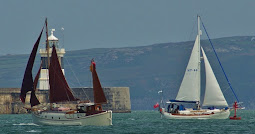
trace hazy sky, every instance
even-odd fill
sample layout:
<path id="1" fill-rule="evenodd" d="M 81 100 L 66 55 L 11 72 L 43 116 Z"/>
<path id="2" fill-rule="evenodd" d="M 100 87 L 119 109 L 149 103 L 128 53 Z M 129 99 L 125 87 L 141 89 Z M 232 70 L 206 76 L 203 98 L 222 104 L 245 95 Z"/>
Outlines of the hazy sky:
<path id="1" fill-rule="evenodd" d="M 196 31 L 197 13 L 201 16 L 203 21 L 206 26 L 211 38 L 216 38 L 220 37 L 233 36 L 255 35 L 255 0 L 124 0 L 35 0 L 0 0 L 0 38 L 1 42 L 0 47 L 0 54 L 11 54 L 30 53 L 33 45 L 36 40 L 43 25 L 45 17 L 48 17 L 49 28 L 56 28 L 55 34 L 67 50 L 75 50 L 93 48 L 99 48 L 122 47 L 148 45 L 158 43 L 187 41 L 188 40 L 194 40 Z M 63 26 L 65 31 L 60 31 Z"/>

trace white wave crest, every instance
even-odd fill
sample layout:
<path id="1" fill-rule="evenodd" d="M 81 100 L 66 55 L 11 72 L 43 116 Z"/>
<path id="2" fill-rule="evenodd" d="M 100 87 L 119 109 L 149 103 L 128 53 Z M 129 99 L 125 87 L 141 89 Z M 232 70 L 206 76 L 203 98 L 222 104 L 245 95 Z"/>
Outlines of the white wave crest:
<path id="1" fill-rule="evenodd" d="M 29 131 L 25 131 L 28 132 L 32 132 L 30 133 L 38 132 L 42 132 L 40 131 L 35 130 L 31 130 Z"/>
<path id="2" fill-rule="evenodd" d="M 22 126 L 39 126 L 39 125 L 32 123 L 22 123 L 18 124 L 13 124 L 15 127 L 15 125 Z"/>

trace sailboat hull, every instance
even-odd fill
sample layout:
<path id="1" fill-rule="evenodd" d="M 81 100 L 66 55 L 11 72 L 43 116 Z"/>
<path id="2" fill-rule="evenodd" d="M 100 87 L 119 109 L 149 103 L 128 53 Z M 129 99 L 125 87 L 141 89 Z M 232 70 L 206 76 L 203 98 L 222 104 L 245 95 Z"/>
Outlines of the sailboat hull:
<path id="1" fill-rule="evenodd" d="M 225 110 L 226 109 L 219 109 L 209 110 L 205 109 L 199 110 L 187 110 L 181 111 L 177 113 L 169 113 L 164 110 L 164 108 L 162 108 L 162 112 L 161 113 L 165 118 L 170 119 L 228 119 L 230 114 L 230 113 L 229 109 Z"/>
<path id="2" fill-rule="evenodd" d="M 177 95 L 175 100 L 170 100 L 169 105 L 166 112 L 164 108 L 160 109 L 161 114 L 165 117 L 169 119 L 226 119 L 229 117 L 230 113 L 229 109 L 214 109 L 214 106 L 221 107 L 228 107 L 227 102 L 223 94 L 207 57 L 200 43 L 201 30 L 200 29 L 200 16 L 198 16 L 198 32 L 196 38 L 190 57 L 188 64 L 186 68 L 184 76 Z M 210 106 L 209 109 L 200 109 L 201 86 L 201 51 L 202 51 L 205 68 L 205 77 L 206 75 L 204 101 L 202 106 Z M 184 108 L 184 104 L 187 105 Z M 200 110 L 192 110 L 194 109 L 198 109 Z M 185 108 L 187 106 L 190 108 Z M 185 104 L 188 103 L 189 105 Z"/>
<path id="3" fill-rule="evenodd" d="M 112 111 L 110 110 L 108 111 L 102 112 L 100 113 L 87 116 L 86 117 L 86 113 L 72 113 L 48 111 L 40 112 L 36 111 L 32 112 L 32 117 L 33 121 L 35 124 L 44 125 L 72 125 L 91 126 L 108 126 L 112 125 Z"/>

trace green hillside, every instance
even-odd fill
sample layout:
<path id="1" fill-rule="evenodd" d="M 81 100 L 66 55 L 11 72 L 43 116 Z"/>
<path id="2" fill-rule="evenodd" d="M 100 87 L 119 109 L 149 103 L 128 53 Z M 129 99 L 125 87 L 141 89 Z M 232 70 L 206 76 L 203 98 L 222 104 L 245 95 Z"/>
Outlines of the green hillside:
<path id="1" fill-rule="evenodd" d="M 170 99 L 174 99 L 176 95 L 183 77 L 189 58 L 194 41 L 188 41 L 190 42 L 169 43 L 157 44 L 140 47 L 114 48 L 89 49 L 85 50 L 69 51 L 66 53 L 64 62 L 66 75 L 70 87 L 80 87 L 82 86 L 91 87 L 91 78 L 89 70 L 90 60 L 94 57 L 97 64 L 97 71 L 102 84 L 105 87 L 116 87 L 121 86 L 130 87 L 131 101 L 133 110 L 142 109 L 152 109 L 154 104 L 159 101 L 158 91 L 163 90 L 165 100 Z M 230 37 L 215 39 L 212 40 L 222 63 L 231 83 L 239 98 L 243 102 L 245 107 L 251 109 L 255 109 L 255 92 L 253 88 L 255 84 L 255 42 L 250 40 L 253 37 Z M 0 57 L 0 83 L 1 87 L 20 87 L 27 60 L 29 55 L 8 55 Z M 202 40 L 201 43 L 206 53 L 225 96 L 230 105 L 234 100 L 233 94 L 230 90 L 210 45 L 208 40 Z M 39 54 L 36 61 L 39 65 Z M 36 72 L 38 65 L 34 69 Z M 202 89 L 204 88 L 204 84 L 202 84 Z M 202 79 L 206 76 L 202 75 Z"/>

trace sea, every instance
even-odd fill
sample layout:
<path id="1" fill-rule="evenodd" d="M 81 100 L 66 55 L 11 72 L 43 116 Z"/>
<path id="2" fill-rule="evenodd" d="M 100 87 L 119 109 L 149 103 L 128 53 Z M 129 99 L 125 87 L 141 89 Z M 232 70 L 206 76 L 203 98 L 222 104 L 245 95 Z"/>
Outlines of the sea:
<path id="1" fill-rule="evenodd" d="M 133 111 L 130 113 L 113 113 L 113 125 L 111 126 L 98 127 L 94 126 L 47 126 L 34 124 L 32 121 L 32 118 L 30 114 L 6 114 L 0 115 L 0 134 L 24 134 L 31 133 L 54 134 L 117 134 L 179 134 L 241 134 L 255 134 L 255 111 L 249 110 L 239 110 L 236 116 L 240 116 L 243 119 L 239 120 L 233 120 L 227 119 L 223 120 L 215 119 L 211 120 L 207 119 L 191 120 L 173 120 L 162 118 L 161 117 L 158 111 Z M 230 114 L 233 115 L 233 113 Z"/>

